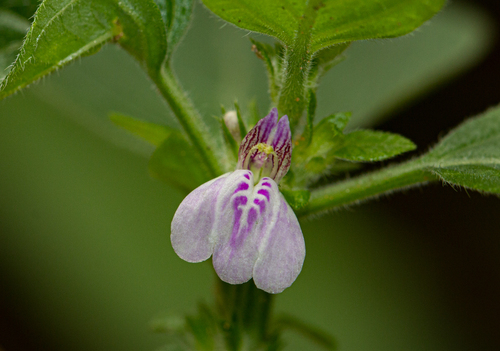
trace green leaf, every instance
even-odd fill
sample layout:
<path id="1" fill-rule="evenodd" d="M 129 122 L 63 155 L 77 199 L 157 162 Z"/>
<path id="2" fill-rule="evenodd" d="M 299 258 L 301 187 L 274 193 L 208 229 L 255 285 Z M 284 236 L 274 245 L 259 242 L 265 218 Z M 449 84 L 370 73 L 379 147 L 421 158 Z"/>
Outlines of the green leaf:
<path id="1" fill-rule="evenodd" d="M 343 140 L 342 147 L 334 151 L 333 155 L 338 158 L 359 162 L 365 162 L 378 161 L 393 157 L 399 154 L 416 149 L 416 145 L 408 139 L 396 134 L 384 132 L 367 130 L 360 130 L 344 135 Z"/>
<path id="2" fill-rule="evenodd" d="M 152 175 L 187 192 L 191 191 L 200 185 L 210 180 L 207 175 L 210 174 L 204 167 L 204 163 L 198 155 L 195 149 L 188 142 L 180 132 L 175 131 L 171 133 L 161 145 L 154 152 L 149 162 L 149 169 Z"/>
<path id="3" fill-rule="evenodd" d="M 366 41 L 353 43 L 346 52 L 348 59 L 342 62 L 341 67 L 332 69 L 322 81 L 318 94 L 318 100 L 322 102 L 318 107 L 318 115 L 326 115 L 334 111 L 353 111 L 353 117 L 349 128 L 368 128 L 378 124 L 383 120 L 394 116 L 394 112 L 404 108 L 420 96 L 442 86 L 443 82 L 461 73 L 481 60 L 492 47 L 494 29 L 493 19 L 473 2 L 464 2 L 448 1 L 447 6 L 427 25 L 422 27 L 413 35 L 386 43 L 378 41 Z"/>
<path id="4" fill-rule="evenodd" d="M 320 180 L 320 176 L 337 174 L 358 168 L 351 162 L 370 162 L 383 160 L 397 155 L 401 153 L 415 149 L 415 145 L 409 140 L 399 135 L 385 132 L 365 130 L 356 131 L 346 134 L 342 133 L 350 118 L 350 113 L 338 113 L 325 118 L 315 127 L 311 143 L 307 145 L 306 139 L 297 141 L 292 160 L 292 167 L 295 177 L 295 185 L 302 187 L 315 184 Z"/>
<path id="5" fill-rule="evenodd" d="M 320 121 L 313 129 L 312 141 L 308 147 L 306 142 L 302 143 L 299 142 L 299 146 L 297 148 L 298 159 L 304 158 L 309 159 L 312 157 L 321 156 L 326 156 L 332 149 L 337 148 L 343 139 L 343 131 L 350 118 L 350 113 L 337 113 L 329 116 Z"/>
<path id="6" fill-rule="evenodd" d="M 350 118 L 350 113 L 338 113 L 324 118 L 314 129 L 312 141 L 308 147 L 306 143 L 300 144 L 297 150 L 297 162 L 307 161 L 306 167 L 313 173 L 318 173 L 325 168 L 336 158 L 358 162 L 367 162 L 378 161 L 386 159 L 416 148 L 415 144 L 406 138 L 396 134 L 384 132 L 367 130 L 361 130 L 345 134 L 343 132 Z"/>
<path id="7" fill-rule="evenodd" d="M 333 129 L 338 133 L 342 133 L 346 127 L 351 117 L 351 113 L 349 112 L 344 112 L 342 113 L 337 113 L 325 118 L 323 123 L 327 123 L 330 124 Z M 322 124 L 319 124 L 317 128 L 321 128 Z"/>
<path id="8" fill-rule="evenodd" d="M 204 4 L 218 16 L 242 28 L 270 35 L 280 40 L 287 47 L 284 59 L 286 65 L 278 98 L 278 110 L 282 113 L 288 115 L 292 132 L 300 124 L 306 104 L 306 88 L 310 66 L 315 53 L 324 48 L 338 44 L 344 44 L 359 40 L 396 37 L 409 33 L 421 25 L 439 11 L 446 0 L 302 0 L 295 1 L 283 0 L 278 2 L 263 0 L 203 0 Z"/>
<path id="9" fill-rule="evenodd" d="M 135 118 L 117 113 L 112 113 L 110 116 L 111 121 L 120 127 L 126 130 L 156 146 L 160 146 L 165 140 L 174 130 L 170 127 L 140 120 L 136 119 Z"/>
<path id="10" fill-rule="evenodd" d="M 273 46 L 256 40 L 250 37 L 252 44 L 252 50 L 259 59 L 263 60 L 266 66 L 271 100 L 276 104 L 278 100 L 278 96 L 281 86 L 283 62 L 284 50 L 283 46 L 278 42 Z"/>
<path id="11" fill-rule="evenodd" d="M 237 140 L 238 144 L 241 142 L 241 141 L 246 135 L 248 131 L 242 116 L 241 110 L 236 100 L 234 103 L 234 105 L 238 122 L 238 124 L 240 135 L 241 140 Z"/>
<path id="12" fill-rule="evenodd" d="M 304 208 L 309 203 L 310 195 L 310 191 L 304 189 L 300 190 L 293 190 L 285 189 L 281 188 L 280 191 L 283 195 L 284 196 L 288 203 L 294 210 L 298 210 Z"/>
<path id="13" fill-rule="evenodd" d="M 451 132 L 432 150 L 427 154 L 417 159 L 353 178 L 348 179 L 311 191 L 311 199 L 308 205 L 297 213 L 298 217 L 316 213 L 320 213 L 333 208 L 358 202 L 381 194 L 427 182 L 441 180 L 454 186 L 460 186 L 489 193 L 500 194 L 500 107 L 496 107 L 477 117 L 467 121 Z"/>
<path id="14" fill-rule="evenodd" d="M 409 33 L 424 23 L 439 11 L 445 3 L 445 0 L 312 0 L 308 1 L 302 0 L 295 1 L 287 0 L 278 1 L 258 0 L 203 0 L 204 4 L 212 11 L 225 20 L 245 29 L 269 35 L 279 39 L 286 45 L 292 45 L 297 38 L 296 34 L 299 28 L 310 29 L 309 34 L 303 29 L 304 34 L 309 35 L 310 52 L 316 52 L 322 48 L 341 43 L 367 39 L 396 37 Z"/>
<path id="15" fill-rule="evenodd" d="M 159 8 L 165 25 L 167 36 L 167 44 L 168 42 L 167 51 L 168 58 L 169 60 L 176 46 L 183 37 L 190 22 L 193 9 L 193 0 L 154 0 Z"/>
<path id="16" fill-rule="evenodd" d="M 419 160 L 424 167 L 440 177 L 443 181 L 456 185 L 487 192 L 500 194 L 500 106 L 488 111 L 483 115 L 467 121 L 451 132 L 431 151 Z"/>
<path id="17" fill-rule="evenodd" d="M 237 143 L 234 137 L 229 130 L 224 120 L 224 118 L 220 118 L 219 120 L 221 127 L 225 144 L 225 146 L 228 151 L 228 158 L 229 158 L 234 162 L 236 162 L 238 157 L 238 153 L 239 143 Z"/>
<path id="18" fill-rule="evenodd" d="M 106 43 L 113 40 L 117 42 L 141 63 L 150 76 L 155 76 L 159 71 L 166 55 L 166 44 L 165 31 L 159 10 L 153 0 L 45 0 L 38 9 L 32 26 L 22 47 L 21 54 L 17 59 L 12 69 L 0 85 L 0 99 L 24 87 L 36 80 L 66 65 L 79 57 L 95 53 Z"/>

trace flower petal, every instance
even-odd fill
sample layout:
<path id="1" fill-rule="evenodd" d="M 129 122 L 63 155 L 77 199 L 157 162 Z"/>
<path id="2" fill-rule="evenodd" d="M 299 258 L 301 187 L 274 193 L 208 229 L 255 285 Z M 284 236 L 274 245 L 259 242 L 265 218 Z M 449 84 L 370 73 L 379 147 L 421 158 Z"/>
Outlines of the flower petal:
<path id="1" fill-rule="evenodd" d="M 264 236 L 260 243 L 259 252 L 259 257 L 255 264 L 253 272 L 253 278 L 257 287 L 270 293 L 280 293 L 294 282 L 301 270 L 305 257 L 305 244 L 299 223 L 293 211 L 276 187 L 276 194 L 280 197 L 273 205 L 272 218 Z"/>
<path id="2" fill-rule="evenodd" d="M 276 108 L 273 108 L 269 114 L 265 117 L 260 120 L 248 133 L 240 144 L 238 162 L 238 169 L 248 168 L 243 165 L 246 158 L 251 149 L 256 145 L 260 143 L 269 144 L 269 142 L 273 136 L 273 133 L 278 122 L 278 112 Z"/>
<path id="3" fill-rule="evenodd" d="M 262 178 L 255 187 L 252 172 L 247 170 L 236 170 L 204 184 L 188 195 L 181 204 L 175 214 L 172 223 L 171 241 L 176 253 L 183 259 L 190 262 L 198 262 L 208 259 L 213 252 L 213 265 L 218 275 L 223 281 L 233 284 L 243 283 L 254 277 L 257 287 L 271 293 L 277 293 L 282 291 L 293 283 L 300 271 L 305 257 L 305 249 L 304 240 L 297 220 L 293 212 L 281 194 L 275 181 L 267 177 Z"/>
<path id="4" fill-rule="evenodd" d="M 265 209 L 265 201 L 268 201 L 263 194 L 258 194 L 254 185 L 254 181 L 252 172 L 242 170 L 238 170 L 232 173 L 234 177 L 239 177 L 241 185 L 232 192 L 231 198 L 224 200 L 225 207 L 222 214 L 223 218 L 220 219 L 217 225 L 225 228 L 229 227 L 230 231 L 221 231 L 222 235 L 218 235 L 217 243 L 214 249 L 213 258 L 213 264 L 216 271 L 220 278 L 224 281 L 233 284 L 238 284 L 243 283 L 251 279 L 254 265 L 258 255 L 258 236 L 257 234 L 260 230 L 259 218 L 261 215 L 261 208 Z"/>
<path id="5" fill-rule="evenodd" d="M 305 244 L 299 224 L 293 212 L 279 191 L 277 184 L 271 178 L 263 177 L 254 188 L 252 175 L 247 190 L 239 192 L 231 201 L 233 224 L 230 236 L 224 237 L 220 236 L 213 255 L 214 268 L 221 279 L 229 283 L 236 284 L 246 282 L 253 276 L 258 287 L 270 293 L 277 293 L 282 291 L 293 283 L 300 271 L 305 257 Z"/>
<path id="6" fill-rule="evenodd" d="M 221 191 L 226 185 L 230 173 L 227 173 L 202 185 L 191 192 L 182 202 L 179 206 L 174 215 L 171 226 L 171 242 L 174 249 L 178 256 L 189 262 L 200 262 L 209 258 L 213 252 L 214 244 L 211 238 L 212 229 L 217 216 L 215 204 Z"/>

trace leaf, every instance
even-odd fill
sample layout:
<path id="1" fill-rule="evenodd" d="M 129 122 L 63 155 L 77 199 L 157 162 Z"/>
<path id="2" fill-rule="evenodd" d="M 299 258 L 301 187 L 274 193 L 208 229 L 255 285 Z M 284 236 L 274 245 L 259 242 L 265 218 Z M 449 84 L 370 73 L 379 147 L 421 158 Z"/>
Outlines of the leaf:
<path id="1" fill-rule="evenodd" d="M 300 143 L 297 149 L 298 157 L 299 159 L 303 157 L 302 153 L 306 159 L 318 156 L 326 156 L 330 151 L 338 146 L 342 141 L 342 132 L 350 118 L 350 113 L 337 113 L 329 116 L 320 121 L 313 129 L 312 141 L 308 147 L 306 142 Z"/>
<path id="2" fill-rule="evenodd" d="M 154 123 L 139 120 L 129 116 L 124 115 L 117 113 L 112 113 L 110 116 L 111 121 L 117 125 L 154 145 L 157 146 L 161 145 L 170 134 L 175 131 L 175 130 L 167 126 L 161 125 Z"/>
<path id="3" fill-rule="evenodd" d="M 310 195 L 310 191 L 303 189 L 305 190 L 293 190 L 285 189 L 281 188 L 280 191 L 283 195 L 290 206 L 295 210 L 297 210 L 305 207 L 309 203 Z"/>
<path id="4" fill-rule="evenodd" d="M 234 105 L 235 109 L 237 118 L 240 136 L 241 140 L 237 140 L 238 144 L 241 142 L 241 141 L 246 135 L 248 131 L 242 116 L 241 110 L 236 100 L 234 103 Z"/>
<path id="5" fill-rule="evenodd" d="M 204 167 L 203 159 L 202 161 L 197 153 L 180 132 L 175 131 L 171 133 L 161 145 L 154 152 L 149 162 L 149 169 L 152 175 L 187 192 L 191 191 L 200 185 L 210 180 L 207 175 L 210 174 Z"/>
<path id="6" fill-rule="evenodd" d="M 466 70 L 481 60 L 492 47 L 493 19 L 473 2 L 450 2 L 428 25 L 423 26 L 413 35 L 386 43 L 378 41 L 366 41 L 353 43 L 346 52 L 348 59 L 342 62 L 340 67 L 333 68 L 322 81 L 318 94 L 318 100 L 323 102 L 318 106 L 318 114 L 322 116 L 334 111 L 353 111 L 353 117 L 349 128 L 370 128 L 393 116 L 396 111 L 405 108 L 417 98 L 441 86 L 444 82 Z"/>
<path id="7" fill-rule="evenodd" d="M 296 214 L 300 216 L 309 215 L 313 213 L 320 213 L 333 208 L 354 203 L 399 189 L 441 179 L 444 182 L 489 193 L 500 194 L 500 107 L 496 107 L 477 117 L 467 121 L 451 132 L 431 151 L 420 158 L 353 178 L 349 178 L 311 191 L 311 198 L 309 204 Z"/>
<path id="8" fill-rule="evenodd" d="M 451 132 L 431 151 L 419 160 L 425 168 L 437 175 L 444 181 L 456 185 L 487 192 L 500 194 L 500 107 L 496 107 L 477 117 L 467 121 Z"/>
<path id="9" fill-rule="evenodd" d="M 167 56 L 169 60 L 176 46 L 183 37 L 190 22 L 193 9 L 193 0 L 155 0 L 156 3 L 160 10 L 161 15 L 165 25 L 167 36 Z"/>
<path id="10" fill-rule="evenodd" d="M 309 35 L 310 51 L 315 52 L 325 47 L 341 43 L 376 38 L 388 38 L 400 36 L 410 32 L 417 28 L 439 11 L 445 3 L 445 0 L 312 0 L 308 1 L 302 0 L 295 1 L 287 0 L 278 1 L 256 0 L 203 0 L 204 4 L 217 15 L 241 28 L 269 35 L 281 40 L 287 46 L 291 46 L 303 31 L 305 35 Z M 295 36 L 300 27 L 302 30 Z"/>
<path id="11" fill-rule="evenodd" d="M 367 130 L 361 130 L 345 134 L 343 132 L 350 118 L 350 113 L 338 113 L 325 118 L 314 128 L 314 132 L 311 144 L 307 148 L 306 143 L 300 144 L 297 150 L 297 154 L 296 161 L 300 163 L 306 161 L 306 168 L 314 173 L 319 173 L 327 167 L 336 158 L 358 162 L 365 162 L 378 161 L 392 157 L 404 152 L 412 150 L 416 148 L 415 144 L 406 138 L 396 134 L 384 132 Z"/>
<path id="12" fill-rule="evenodd" d="M 397 134 L 377 131 L 365 130 L 360 130 L 344 135 L 341 149 L 333 151 L 333 156 L 346 160 L 361 162 L 365 162 L 378 161 L 393 157 L 399 154 L 416 149 L 416 145 L 408 139 Z"/>
<path id="13" fill-rule="evenodd" d="M 150 76 L 154 76 L 160 69 L 166 54 L 166 43 L 164 26 L 158 8 L 152 0 L 45 0 L 40 6 L 36 13 L 36 17 L 23 45 L 20 55 L 9 73 L 0 86 L 0 99 L 24 87 L 36 80 L 66 65 L 79 57 L 95 53 L 106 43 L 113 40 L 117 42 L 141 63 Z"/>
<path id="14" fill-rule="evenodd" d="M 258 58 L 264 61 L 267 69 L 269 87 L 271 98 L 274 103 L 277 103 L 278 96 L 281 86 L 284 49 L 280 43 L 277 43 L 273 46 L 256 40 L 250 37 L 252 44 L 252 50 Z"/>
<path id="15" fill-rule="evenodd" d="M 224 118 L 220 118 L 219 120 L 221 127 L 224 140 L 225 146 L 228 151 L 228 158 L 232 159 L 232 161 L 236 162 L 238 157 L 238 153 L 239 143 L 237 143 L 234 137 L 229 130 L 224 120 Z"/>

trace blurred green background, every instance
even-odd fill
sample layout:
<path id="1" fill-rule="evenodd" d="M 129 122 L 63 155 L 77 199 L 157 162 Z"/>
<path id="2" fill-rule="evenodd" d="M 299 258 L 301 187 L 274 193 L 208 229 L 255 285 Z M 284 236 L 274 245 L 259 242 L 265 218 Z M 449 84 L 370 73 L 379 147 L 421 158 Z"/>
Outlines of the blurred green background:
<path id="1" fill-rule="evenodd" d="M 153 149 L 110 124 L 106 116 L 113 110 L 147 120 L 178 126 L 173 117 L 137 64 L 121 50 L 109 45 L 96 55 L 82 59 L 0 103 L 0 346 L 8 350 L 154 350 L 166 343 L 166 336 L 152 334 L 148 324 L 153 318 L 194 312 L 197 301 L 211 301 L 213 271 L 208 263 L 188 264 L 176 256 L 169 243 L 169 223 L 184 194 L 148 176 L 147 157 Z M 303 271 L 295 283 L 276 298 L 276 310 L 289 312 L 334 334 L 341 350 L 498 350 L 500 263 L 499 200 L 435 185 L 348 209 L 302 223 L 308 251 Z M 422 153 L 440 134 L 468 116 L 500 101 L 498 86 L 471 85 L 484 64 L 497 63 L 495 13 L 487 10 L 490 2 L 484 0 L 483 8 L 464 3 L 452 4 L 414 34 L 394 40 L 355 43 L 346 53 L 347 59 L 329 73 L 319 90 L 319 118 L 336 111 L 353 111 L 353 128 L 373 125 L 414 138 Z M 219 113 L 219 102 L 229 106 L 235 98 L 244 106 L 255 97 L 263 115 L 270 108 L 263 65 L 251 51 L 247 33 L 225 24 L 198 4 L 191 28 L 173 60 L 180 79 L 212 128 L 211 133 L 218 133 L 214 117 Z M 285 334 L 289 350 L 312 350 L 316 347 L 298 336 Z M 477 103 L 457 110 L 463 100 L 457 91 Z M 475 77 L 455 78 L 472 66 Z M 449 111 L 435 98 L 444 92 Z M 391 114 L 398 113 L 395 122 L 389 121 Z M 490 67 L 490 75 L 499 74 Z"/>

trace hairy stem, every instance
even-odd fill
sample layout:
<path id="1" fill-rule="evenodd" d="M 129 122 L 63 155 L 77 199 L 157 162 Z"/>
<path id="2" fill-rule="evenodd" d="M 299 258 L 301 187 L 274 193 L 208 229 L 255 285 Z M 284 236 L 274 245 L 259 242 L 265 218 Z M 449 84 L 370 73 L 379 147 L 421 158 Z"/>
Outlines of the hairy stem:
<path id="1" fill-rule="evenodd" d="M 323 0 L 310 0 L 304 11 L 304 15 L 300 18 L 299 25 L 293 44 L 286 48 L 285 59 L 284 79 L 279 96 L 278 110 L 282 113 L 288 115 L 292 130 L 300 121 L 306 105 L 306 86 L 312 55 L 313 53 L 309 50 L 312 32 L 312 28 L 316 19 L 317 11 Z"/>
<path id="2" fill-rule="evenodd" d="M 216 177 L 223 173 L 223 168 L 218 160 L 221 159 L 216 156 L 216 147 L 205 123 L 193 104 L 184 92 L 174 74 L 169 66 L 165 65 L 157 77 L 152 77 L 160 92 L 167 102 L 180 123 L 192 144 L 202 157 L 211 173 L 211 176 Z"/>
<path id="3" fill-rule="evenodd" d="M 425 164 L 419 160 L 404 163 L 396 166 L 389 167 L 351 179 L 344 180 L 322 188 L 311 191 L 311 198 L 308 206 L 296 213 L 300 217 L 304 217 L 313 214 L 319 213 L 339 207 L 354 204 L 367 199 L 402 188 L 413 186 L 439 179 L 427 170 Z"/>

